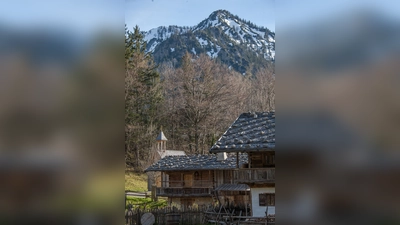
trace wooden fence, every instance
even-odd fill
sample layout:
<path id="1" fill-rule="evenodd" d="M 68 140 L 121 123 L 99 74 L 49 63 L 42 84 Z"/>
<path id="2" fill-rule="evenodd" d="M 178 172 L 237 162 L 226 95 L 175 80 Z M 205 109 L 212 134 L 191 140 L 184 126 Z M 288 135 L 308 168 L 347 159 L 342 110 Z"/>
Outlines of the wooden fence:
<path id="1" fill-rule="evenodd" d="M 142 224 L 142 220 L 151 214 L 152 218 L 154 215 L 154 225 L 201 225 L 210 224 L 214 225 L 218 224 L 233 225 L 275 225 L 275 216 L 261 217 L 257 217 L 243 216 L 242 212 L 238 213 L 231 209 L 221 211 L 221 208 L 212 208 L 209 206 L 201 206 L 196 208 L 187 208 L 179 209 L 175 207 L 167 207 L 160 209 L 151 209 L 131 208 L 125 211 L 125 225 L 147 225 L 151 223 Z"/>
<path id="2" fill-rule="evenodd" d="M 269 225 L 275 224 L 275 216 L 269 217 L 261 217 L 257 218 L 248 216 L 250 212 L 247 211 L 247 208 L 220 206 L 203 205 L 195 207 L 185 207 L 179 208 L 173 207 L 153 208 L 146 208 L 146 203 L 139 203 L 130 202 L 127 198 L 130 194 L 125 193 L 125 206 L 128 206 L 125 212 L 125 225 L 199 225 L 210 224 L 241 225 L 251 225 L 262 224 Z M 146 223 L 146 220 L 150 220 L 155 223 Z M 141 194 L 145 193 L 134 193 L 133 195 Z"/>
<path id="3" fill-rule="evenodd" d="M 161 209 L 152 209 L 128 208 L 125 212 L 125 225 L 145 225 L 141 223 L 142 216 L 146 213 L 151 213 L 154 217 L 155 220 L 154 225 L 197 225 L 208 224 L 205 220 L 204 212 L 206 211 L 206 207 L 201 206 L 196 208 L 190 208 L 178 209 L 175 207 L 165 207 Z"/>

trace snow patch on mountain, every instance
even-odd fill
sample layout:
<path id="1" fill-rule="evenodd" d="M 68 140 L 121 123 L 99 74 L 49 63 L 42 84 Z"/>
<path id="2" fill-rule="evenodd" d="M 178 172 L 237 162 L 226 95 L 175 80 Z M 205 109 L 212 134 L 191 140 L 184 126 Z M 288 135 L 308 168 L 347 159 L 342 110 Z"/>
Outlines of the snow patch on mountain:
<path id="1" fill-rule="evenodd" d="M 156 48 L 159 43 L 157 42 L 153 42 L 150 47 L 147 51 L 149 52 L 153 52 L 155 48 Z"/>
<path id="2" fill-rule="evenodd" d="M 198 42 L 199 42 L 201 46 L 205 46 L 208 45 L 208 41 L 204 39 L 203 39 L 200 37 L 201 38 L 197 37 L 196 38 Z"/>
<path id="3" fill-rule="evenodd" d="M 207 53 L 211 58 L 215 58 L 219 55 L 218 54 L 221 49 L 221 48 L 220 46 L 216 44 L 215 46 L 216 48 L 216 52 L 213 47 L 210 52 L 209 50 Z"/>
<path id="4" fill-rule="evenodd" d="M 275 39 L 273 38 L 271 37 L 273 36 L 268 35 L 268 41 L 270 42 L 274 42 L 275 44 Z"/>
<path id="5" fill-rule="evenodd" d="M 185 27 L 171 26 L 167 27 L 163 26 L 158 27 L 142 33 L 144 34 L 144 40 L 148 43 L 147 52 L 154 52 L 155 48 L 162 42 L 166 40 L 175 34 L 178 35 L 185 33 L 191 30 L 191 28 L 189 27 Z"/>
<path id="6" fill-rule="evenodd" d="M 216 58 L 221 48 L 217 43 L 221 44 L 221 40 L 227 40 L 223 37 L 215 36 L 216 29 L 218 29 L 230 40 L 225 44 L 233 47 L 233 44 L 242 45 L 259 55 L 263 56 L 267 60 L 274 60 L 275 56 L 275 34 L 267 29 L 262 27 L 259 27 L 251 23 L 234 16 L 228 12 L 223 10 L 219 10 L 214 12 L 206 19 L 201 22 L 197 25 L 192 27 L 181 27 L 175 26 L 163 27 L 163 26 L 149 30 L 148 32 L 144 32 L 144 40 L 148 43 L 147 52 L 154 52 L 157 47 L 163 42 L 175 35 L 182 35 L 189 32 L 194 35 L 201 47 L 206 50 L 207 54 L 212 58 Z M 192 45 L 188 49 L 195 54 L 195 50 Z M 177 51 L 175 48 L 171 48 L 171 52 Z"/>

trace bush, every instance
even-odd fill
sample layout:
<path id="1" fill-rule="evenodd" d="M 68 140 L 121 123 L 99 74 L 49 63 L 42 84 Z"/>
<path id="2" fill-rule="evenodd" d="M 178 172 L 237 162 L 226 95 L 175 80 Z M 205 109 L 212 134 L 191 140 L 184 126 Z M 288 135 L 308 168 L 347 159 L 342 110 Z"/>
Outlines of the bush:
<path id="1" fill-rule="evenodd" d="M 150 209 L 161 208 L 167 206 L 167 201 L 163 199 L 159 199 L 158 201 L 152 201 L 151 198 L 141 198 L 129 196 L 126 197 L 126 202 L 125 209 L 128 209 L 128 205 L 131 204 L 134 210 L 135 209 L 139 208 L 142 209 Z"/>

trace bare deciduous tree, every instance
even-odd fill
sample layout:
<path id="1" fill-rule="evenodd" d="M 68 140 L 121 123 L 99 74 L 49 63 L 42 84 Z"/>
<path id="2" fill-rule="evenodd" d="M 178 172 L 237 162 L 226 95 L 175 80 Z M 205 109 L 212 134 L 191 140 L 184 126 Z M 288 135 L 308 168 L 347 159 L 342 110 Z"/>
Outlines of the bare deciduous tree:
<path id="1" fill-rule="evenodd" d="M 194 153 L 205 153 L 215 139 L 215 134 L 220 128 L 221 121 L 227 120 L 232 121 L 231 114 L 237 102 L 242 98 L 238 95 L 242 92 L 237 92 L 240 82 L 235 81 L 235 75 L 239 78 L 237 74 L 233 74 L 225 67 L 212 60 L 206 55 L 201 55 L 194 60 L 189 53 L 183 57 L 182 67 L 175 70 L 172 68 L 164 68 L 163 74 L 165 77 L 164 90 L 166 94 L 166 98 L 167 108 L 172 109 L 169 115 L 172 121 L 170 125 L 174 128 L 172 132 L 174 133 L 178 127 L 185 131 L 179 135 L 185 137 L 189 152 Z M 177 124 L 175 120 L 179 121 Z"/>
<path id="2" fill-rule="evenodd" d="M 251 85 L 249 94 L 248 99 L 248 103 L 249 103 L 248 107 L 250 111 L 268 111 L 275 110 L 275 76 L 272 71 L 266 69 L 262 69 L 257 72 L 254 77 L 250 81 Z"/>

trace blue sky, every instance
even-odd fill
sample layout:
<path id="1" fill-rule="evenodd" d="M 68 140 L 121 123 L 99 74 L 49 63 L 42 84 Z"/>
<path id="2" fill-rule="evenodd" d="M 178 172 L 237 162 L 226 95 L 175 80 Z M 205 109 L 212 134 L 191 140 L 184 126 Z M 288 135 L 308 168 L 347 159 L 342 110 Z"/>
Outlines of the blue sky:
<path id="1" fill-rule="evenodd" d="M 153 28 L 160 26 L 176 25 L 181 26 L 193 26 L 205 19 L 214 11 L 221 9 L 227 10 L 233 14 L 238 16 L 243 19 L 248 20 L 259 26 L 263 26 L 275 32 L 275 0 L 126 0 L 125 11 L 125 21 L 129 29 L 132 29 L 137 24 L 142 31 L 147 31 Z"/>
<path id="2" fill-rule="evenodd" d="M 225 9 L 242 18 L 275 31 L 275 20 L 279 29 L 286 23 L 311 23 L 329 17 L 341 17 L 343 12 L 354 12 L 358 9 L 371 9 L 381 14 L 400 21 L 400 1 L 386 0 L 356 0 L 352 1 L 344 0 L 327 1 L 313 0 L 198 0 L 56 0 L 17 0 L 15 1 L 5 1 L 0 8 L 0 26 L 4 25 L 12 27 L 34 29 L 40 27 L 50 26 L 77 31 L 90 32 L 101 29 L 112 28 L 123 30 L 125 21 L 130 29 L 137 24 L 144 31 L 161 26 L 175 25 L 194 26 L 206 18 L 214 11 L 220 9 Z"/>
<path id="3" fill-rule="evenodd" d="M 400 19 L 400 1 L 386 0 L 336 0 L 332 1 L 328 0 L 327 1 L 313 0 L 278 0 L 276 3 L 276 20 L 278 29 L 294 26 L 312 25 L 320 22 L 335 19 L 333 20 L 338 20 L 344 17 L 349 17 L 358 13 L 363 12 L 375 13 L 376 15 L 381 16 L 388 17 L 389 19 L 399 21 Z"/>
<path id="4" fill-rule="evenodd" d="M 70 30 L 71 32 L 82 33 L 90 33 L 104 29 L 114 30 L 118 29 L 122 31 L 124 23 L 124 8 L 125 4 L 124 0 L 36 0 L 17 0 L 15 1 L 3 1 L 0 10 L 0 26 L 6 26 L 17 29 L 29 29 L 34 31 L 42 27 L 54 28 Z"/>

